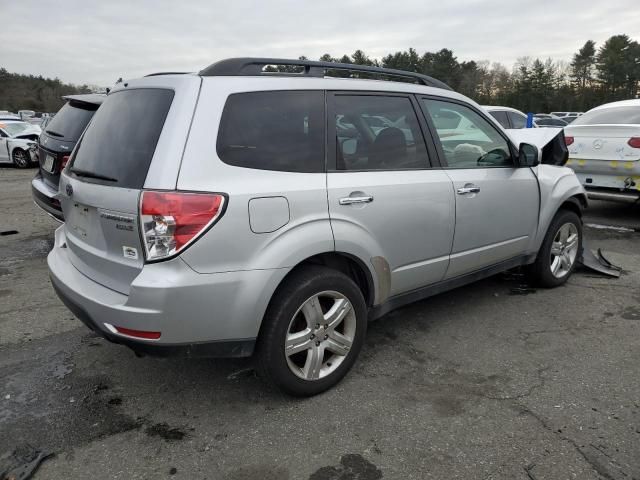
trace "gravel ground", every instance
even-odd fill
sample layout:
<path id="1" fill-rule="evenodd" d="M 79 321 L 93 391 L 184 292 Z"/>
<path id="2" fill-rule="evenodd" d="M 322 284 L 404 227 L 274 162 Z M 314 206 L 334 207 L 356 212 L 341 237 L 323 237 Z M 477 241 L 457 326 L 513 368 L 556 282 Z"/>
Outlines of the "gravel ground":
<path id="1" fill-rule="evenodd" d="M 32 457 L 36 450 L 54 453 L 36 473 L 35 479 L 325 479 L 586 479 L 640 479 L 640 208 L 595 202 L 584 220 L 592 248 L 602 247 L 613 262 L 625 267 L 621 279 L 610 279 L 581 270 L 564 287 L 552 290 L 522 290 L 520 275 L 501 275 L 400 309 L 371 324 L 366 345 L 354 369 L 337 388 L 311 399 L 295 400 L 270 390 L 255 377 L 248 360 L 192 360 L 137 358 L 127 349 L 97 338 L 69 313 L 55 296 L 47 278 L 46 258 L 57 223 L 39 211 L 31 202 L 29 183 L 34 172 L 0 168 L 0 231 L 17 230 L 17 234 L 0 236 L 0 470 Z"/>

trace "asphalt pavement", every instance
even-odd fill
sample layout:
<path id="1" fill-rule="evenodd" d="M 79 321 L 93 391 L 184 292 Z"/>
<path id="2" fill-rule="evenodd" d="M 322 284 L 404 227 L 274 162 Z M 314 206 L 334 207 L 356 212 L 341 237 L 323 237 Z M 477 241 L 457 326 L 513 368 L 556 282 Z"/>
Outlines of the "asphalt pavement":
<path id="1" fill-rule="evenodd" d="M 35 474 L 34 479 L 158 479 L 289 480 L 458 479 L 640 479 L 640 207 L 594 201 L 587 214 L 585 232 L 593 248 L 602 248 L 611 261 L 625 268 L 619 280 L 584 271 L 577 272 L 565 286 L 551 290 L 530 289 L 518 273 L 493 277 L 398 310 L 369 325 L 366 344 L 353 371 L 334 390 L 310 399 L 293 399 L 273 391 L 253 374 L 250 360 L 200 360 L 137 358 L 130 350 L 98 338 L 71 315 L 56 297 L 48 281 L 46 259 L 57 223 L 38 210 L 31 201 L 29 181 L 35 172 L 2 168 L 0 176 L 0 472 L 30 461 L 38 452 L 52 453 Z"/>

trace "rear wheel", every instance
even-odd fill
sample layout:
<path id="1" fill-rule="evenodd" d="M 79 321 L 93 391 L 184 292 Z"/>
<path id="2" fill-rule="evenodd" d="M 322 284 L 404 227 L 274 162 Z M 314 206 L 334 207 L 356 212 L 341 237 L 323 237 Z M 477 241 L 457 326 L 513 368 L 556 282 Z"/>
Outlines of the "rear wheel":
<path id="1" fill-rule="evenodd" d="M 531 279 L 538 285 L 544 287 L 553 287 L 558 286 L 566 282 L 574 270 L 582 248 L 582 221 L 576 213 L 568 210 L 561 210 L 555 216 L 548 230 L 536 260 L 529 270 Z"/>
<path id="2" fill-rule="evenodd" d="M 367 319 L 366 305 L 361 291 L 352 279 L 341 273 L 321 266 L 310 266 L 291 275 L 277 291 L 265 316 L 257 350 L 257 367 L 262 376 L 288 394 L 299 396 L 311 396 L 325 391 L 340 381 L 353 365 L 364 341 Z"/>
<path id="3" fill-rule="evenodd" d="M 30 159 L 28 153 L 24 150 L 17 148 L 13 150 L 12 158 L 14 165 L 18 168 L 27 168 L 30 163 Z"/>

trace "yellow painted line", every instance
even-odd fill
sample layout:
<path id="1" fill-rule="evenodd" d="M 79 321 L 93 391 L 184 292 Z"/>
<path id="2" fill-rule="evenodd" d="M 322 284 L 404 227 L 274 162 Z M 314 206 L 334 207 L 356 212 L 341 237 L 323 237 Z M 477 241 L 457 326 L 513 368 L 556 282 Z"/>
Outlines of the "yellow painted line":
<path id="1" fill-rule="evenodd" d="M 618 166 L 618 161 L 612 161 L 611 160 L 610 165 L 612 168 L 617 168 Z"/>
<path id="2" fill-rule="evenodd" d="M 581 160 L 583 159 L 579 160 L 578 161 L 578 165 L 580 166 L 584 166 L 586 164 L 586 160 Z"/>
<path id="3" fill-rule="evenodd" d="M 626 169 L 633 169 L 634 167 L 634 162 L 628 161 L 627 160 L 624 165 Z"/>

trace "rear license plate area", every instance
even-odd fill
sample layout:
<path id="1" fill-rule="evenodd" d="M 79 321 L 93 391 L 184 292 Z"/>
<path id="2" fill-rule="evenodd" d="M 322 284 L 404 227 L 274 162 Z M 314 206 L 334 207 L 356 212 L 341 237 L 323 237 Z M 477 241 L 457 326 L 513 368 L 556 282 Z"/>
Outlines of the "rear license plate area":
<path id="1" fill-rule="evenodd" d="M 82 238 L 86 238 L 89 230 L 89 225 L 90 221 L 89 216 L 89 207 L 86 206 L 79 203 L 73 202 L 73 208 L 71 218 L 69 222 L 72 229 L 78 236 Z"/>
<path id="2" fill-rule="evenodd" d="M 53 171 L 55 160 L 54 156 L 47 154 L 44 161 L 43 165 L 43 169 L 47 171 L 48 172 L 53 173 Z"/>

